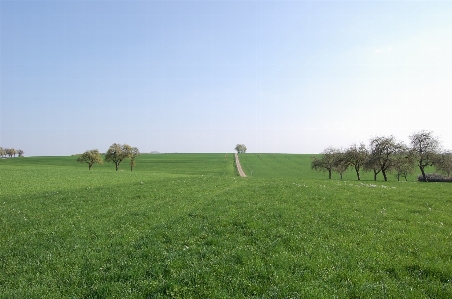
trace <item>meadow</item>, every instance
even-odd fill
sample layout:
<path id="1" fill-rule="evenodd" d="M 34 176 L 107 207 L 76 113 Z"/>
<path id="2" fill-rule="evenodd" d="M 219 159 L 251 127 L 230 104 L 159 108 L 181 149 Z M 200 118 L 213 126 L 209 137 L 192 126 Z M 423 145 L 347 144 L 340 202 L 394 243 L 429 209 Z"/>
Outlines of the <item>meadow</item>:
<path id="1" fill-rule="evenodd" d="M 242 167 L 248 176 L 252 176 L 260 178 L 290 178 L 313 179 L 319 179 L 323 180 L 328 178 L 328 173 L 326 172 L 314 171 L 310 170 L 312 158 L 319 155 L 295 154 L 248 154 L 241 154 L 240 159 Z M 344 173 L 343 180 L 357 180 L 356 172 L 352 169 Z M 361 170 L 361 180 L 366 181 L 374 180 L 372 172 L 365 172 Z M 412 181 L 416 180 L 418 174 L 417 173 L 406 176 L 408 181 Z M 397 181 L 397 178 L 395 174 L 388 174 L 388 181 Z M 332 177 L 334 179 L 340 179 L 340 174 L 333 172 Z M 377 176 L 377 180 L 384 181 L 381 173 Z M 428 167 L 427 172 L 435 172 L 434 168 Z M 405 181 L 405 177 L 400 179 Z"/>
<path id="2" fill-rule="evenodd" d="M 310 171 L 310 155 L 258 154 L 240 154 L 241 165 L 249 177 L 240 179 L 235 172 L 233 154 L 159 154 L 139 156 L 133 173 L 125 160 L 117 173 L 113 164 L 94 165 L 90 172 L 87 165 L 76 163 L 76 157 L 35 157 L 0 160 L 0 298 L 371 298 L 452 298 L 452 183 L 417 183 L 412 176 L 408 182 L 398 182 L 393 177 L 390 182 L 372 181 L 372 174 L 364 174 L 363 181 L 357 181 L 353 172 L 344 175 L 344 180 L 327 180 L 327 174 Z"/>

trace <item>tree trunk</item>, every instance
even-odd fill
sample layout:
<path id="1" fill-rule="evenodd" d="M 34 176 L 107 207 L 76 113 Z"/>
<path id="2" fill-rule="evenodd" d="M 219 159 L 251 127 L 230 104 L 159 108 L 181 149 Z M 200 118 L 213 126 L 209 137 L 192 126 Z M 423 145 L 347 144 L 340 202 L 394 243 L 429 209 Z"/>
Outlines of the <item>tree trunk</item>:
<path id="1" fill-rule="evenodd" d="M 423 178 L 425 182 L 429 182 L 428 181 L 426 177 L 425 170 L 424 172 L 424 167 L 420 165 L 419 166 L 419 167 L 421 171 Z"/>
<path id="2" fill-rule="evenodd" d="M 360 175 L 359 170 L 356 170 L 357 178 L 359 182 L 360 180 Z"/>
<path id="3" fill-rule="evenodd" d="M 92 164 L 89 164 L 89 170 L 91 170 Z"/>
<path id="4" fill-rule="evenodd" d="M 329 179 L 331 179 L 332 173 L 332 171 L 331 170 L 327 170 L 329 171 Z"/>
<path id="5" fill-rule="evenodd" d="M 387 178 L 385 170 L 382 169 L 382 173 L 384 178 L 384 181 L 387 181 Z"/>
<path id="6" fill-rule="evenodd" d="M 114 164 L 116 165 L 116 171 L 118 171 L 118 168 L 119 164 L 118 163 Z"/>
<path id="7" fill-rule="evenodd" d="M 377 174 L 378 174 L 376 170 L 374 168 L 374 181 L 378 180 L 377 179 Z"/>

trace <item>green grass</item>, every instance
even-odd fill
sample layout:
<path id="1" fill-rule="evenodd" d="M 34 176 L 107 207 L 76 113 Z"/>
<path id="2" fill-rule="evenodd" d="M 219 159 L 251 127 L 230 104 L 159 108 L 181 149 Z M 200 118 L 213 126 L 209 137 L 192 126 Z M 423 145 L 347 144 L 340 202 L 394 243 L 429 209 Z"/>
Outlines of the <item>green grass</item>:
<path id="1" fill-rule="evenodd" d="M 0 160 L 0 298 L 316 298 L 452 298 L 452 215 L 451 184 L 406 182 L 382 182 L 347 180 L 326 180 L 326 174 L 311 172 L 309 155 L 279 155 L 275 158 L 265 157 L 263 166 L 255 163 L 259 158 L 249 154 L 240 156 L 244 167 L 254 167 L 253 177 L 241 178 L 235 174 L 232 155 L 216 154 L 163 154 L 139 156 L 135 170 L 130 172 L 125 161 L 115 173 L 113 164 L 95 165 L 90 172 L 87 166 L 75 162 L 76 157 L 43 157 Z"/>
<path id="2" fill-rule="evenodd" d="M 310 170 L 312 157 L 316 155 L 296 154 L 252 154 L 246 153 L 244 154 L 240 154 L 240 163 L 247 176 L 262 178 L 289 178 L 312 179 L 328 179 L 328 172 L 312 171 Z M 357 180 L 356 172 L 352 167 L 348 171 L 343 174 L 343 180 Z M 374 180 L 372 172 L 365 172 L 361 170 L 360 172 L 361 180 L 366 181 L 372 181 Z M 416 173 L 408 176 L 406 180 L 411 181 L 416 180 L 418 171 Z M 395 174 L 388 174 L 388 181 L 397 181 Z M 340 179 L 340 174 L 333 172 L 333 179 Z M 381 173 L 377 176 L 377 180 L 383 181 L 383 177 Z M 434 170 L 426 169 L 429 171 L 434 172 Z M 405 180 L 403 177 L 401 180 Z"/>

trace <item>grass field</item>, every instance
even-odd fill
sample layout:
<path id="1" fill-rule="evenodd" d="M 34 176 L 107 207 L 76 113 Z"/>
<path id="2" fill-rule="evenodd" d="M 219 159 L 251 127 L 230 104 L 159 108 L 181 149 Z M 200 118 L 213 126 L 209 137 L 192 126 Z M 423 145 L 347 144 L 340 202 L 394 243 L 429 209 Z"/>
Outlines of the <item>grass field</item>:
<path id="1" fill-rule="evenodd" d="M 310 171 L 310 164 L 314 155 L 298 154 L 241 154 L 240 157 L 241 165 L 247 176 L 252 176 L 260 178 L 289 178 L 312 179 L 324 179 L 328 178 L 328 173 L 324 172 Z M 343 180 L 357 180 L 356 172 L 352 169 L 343 174 Z M 361 180 L 366 181 L 373 181 L 373 173 L 361 171 Z M 407 181 L 413 181 L 417 179 L 417 174 L 412 174 L 407 177 Z M 397 181 L 396 175 L 388 174 L 388 181 Z M 333 172 L 333 179 L 340 179 L 340 175 Z M 377 176 L 377 180 L 383 181 L 383 177 L 381 173 Z M 434 169 L 426 169 L 429 171 L 434 172 Z M 401 180 L 405 180 L 403 177 Z"/>
<path id="2" fill-rule="evenodd" d="M 78 164 L 75 157 L 40 157 L 0 160 L 0 298 L 376 298 L 452 298 L 452 184 L 405 182 L 372 182 L 370 176 L 359 183 L 351 172 L 342 180 L 326 180 L 326 174 L 309 170 L 310 157 L 306 155 L 241 155 L 241 164 L 249 178 L 239 178 L 235 172 L 232 154 L 162 154 L 139 156 L 135 170 L 131 173 L 125 161 L 116 173 L 113 164 L 95 165 L 89 172 L 87 165 Z"/>

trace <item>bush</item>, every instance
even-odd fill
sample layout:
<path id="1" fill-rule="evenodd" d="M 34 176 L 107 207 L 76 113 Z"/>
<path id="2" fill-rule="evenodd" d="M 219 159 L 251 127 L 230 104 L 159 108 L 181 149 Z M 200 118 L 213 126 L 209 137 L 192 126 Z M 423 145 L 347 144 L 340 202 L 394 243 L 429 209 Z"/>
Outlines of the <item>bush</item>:
<path id="1" fill-rule="evenodd" d="M 431 174 L 426 174 L 426 178 L 428 182 L 452 182 L 452 177 L 448 177 L 441 174 L 433 173 L 429 173 Z M 425 181 L 422 175 L 419 175 L 417 179 L 417 180 L 421 182 L 425 182 Z"/>

